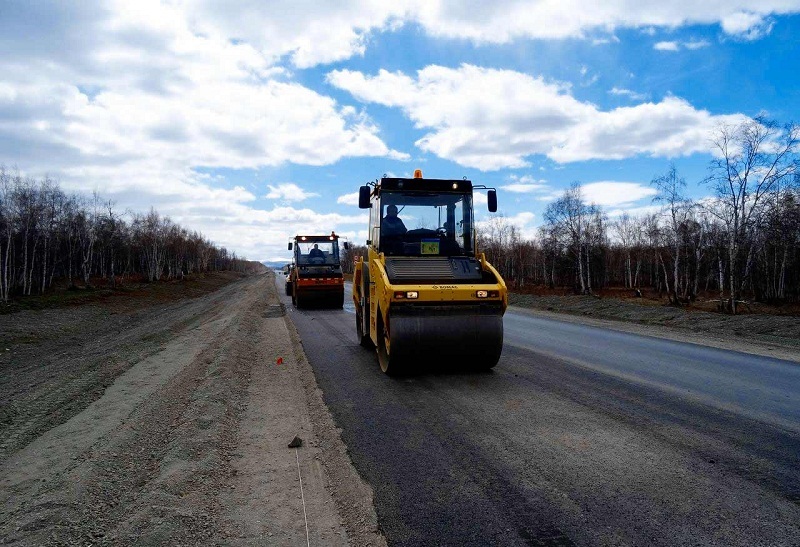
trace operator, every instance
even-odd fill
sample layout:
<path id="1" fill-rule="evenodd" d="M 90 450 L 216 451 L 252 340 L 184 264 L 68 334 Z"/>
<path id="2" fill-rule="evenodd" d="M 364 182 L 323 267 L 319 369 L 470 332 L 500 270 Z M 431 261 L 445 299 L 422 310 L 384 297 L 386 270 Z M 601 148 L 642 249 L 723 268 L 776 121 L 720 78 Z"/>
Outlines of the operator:
<path id="1" fill-rule="evenodd" d="M 382 235 L 386 235 L 390 236 L 395 235 L 403 235 L 408 231 L 402 221 L 397 215 L 398 211 L 397 206 L 392 204 L 387 207 L 386 211 L 386 215 L 382 220 L 381 231 Z"/>
<path id="2" fill-rule="evenodd" d="M 455 222 L 451 220 L 446 220 L 442 228 L 443 231 L 441 245 L 441 254 L 450 255 L 455 255 L 460 254 L 461 250 L 462 250 L 456 238 L 455 227 Z"/>
<path id="3" fill-rule="evenodd" d="M 323 251 L 319 249 L 318 244 L 314 244 L 313 248 L 311 249 L 309 253 L 309 257 L 310 259 L 317 258 L 325 258 Z"/>

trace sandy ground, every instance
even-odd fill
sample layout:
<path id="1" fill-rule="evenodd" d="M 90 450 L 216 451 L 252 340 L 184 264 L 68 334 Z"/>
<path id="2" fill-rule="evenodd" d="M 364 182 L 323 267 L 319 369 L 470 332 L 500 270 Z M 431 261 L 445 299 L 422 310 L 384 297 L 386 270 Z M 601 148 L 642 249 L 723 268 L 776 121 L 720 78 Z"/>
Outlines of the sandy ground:
<path id="1" fill-rule="evenodd" d="M 94 306 L 17 313 L 0 317 L 0 538 L 2 544 L 279 545 L 384 545 L 372 504 L 372 491 L 357 475 L 324 404 L 298 338 L 278 299 L 271 273 L 240 280 L 206 296 L 123 311 Z M 296 435 L 304 440 L 297 450 L 286 446 Z"/>

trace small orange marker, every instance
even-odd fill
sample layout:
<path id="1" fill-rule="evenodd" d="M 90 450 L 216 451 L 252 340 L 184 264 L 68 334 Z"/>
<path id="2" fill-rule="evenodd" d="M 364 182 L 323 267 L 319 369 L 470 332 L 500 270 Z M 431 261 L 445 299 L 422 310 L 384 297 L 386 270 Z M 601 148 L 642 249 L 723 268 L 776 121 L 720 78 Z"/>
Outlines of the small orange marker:
<path id="1" fill-rule="evenodd" d="M 283 359 L 282 357 L 278 357 L 276 361 L 277 366 L 278 365 L 283 364 Z"/>

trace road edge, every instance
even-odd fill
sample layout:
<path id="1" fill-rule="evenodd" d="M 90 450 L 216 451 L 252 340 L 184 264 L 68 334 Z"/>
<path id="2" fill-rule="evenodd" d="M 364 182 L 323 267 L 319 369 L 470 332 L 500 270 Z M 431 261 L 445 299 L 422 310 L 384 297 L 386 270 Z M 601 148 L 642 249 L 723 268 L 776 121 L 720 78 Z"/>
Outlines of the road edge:
<path id="1" fill-rule="evenodd" d="M 355 546 L 372 546 L 383 547 L 387 545 L 386 540 L 379 530 L 372 488 L 360 475 L 353 464 L 339 429 L 325 403 L 315 375 L 303 349 L 301 338 L 289 314 L 285 314 L 284 319 L 291 339 L 311 421 L 321 454 L 320 460 L 325 470 L 328 489 L 332 495 L 350 543 Z"/>
<path id="2" fill-rule="evenodd" d="M 509 311 L 567 322 L 609 329 L 617 331 L 709 347 L 795 362 L 800 364 L 800 353 L 779 345 L 773 345 L 765 342 L 748 340 L 733 340 L 721 337 L 710 333 L 698 334 L 673 327 L 644 325 L 617 320 L 581 316 L 568 313 L 562 313 L 517 306 L 508 306 Z"/>

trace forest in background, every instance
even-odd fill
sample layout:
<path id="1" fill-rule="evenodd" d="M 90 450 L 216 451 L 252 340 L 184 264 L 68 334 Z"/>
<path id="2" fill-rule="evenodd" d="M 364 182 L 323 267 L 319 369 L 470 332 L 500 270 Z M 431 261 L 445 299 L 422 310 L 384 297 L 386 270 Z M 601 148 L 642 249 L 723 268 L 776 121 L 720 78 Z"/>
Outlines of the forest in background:
<path id="1" fill-rule="evenodd" d="M 101 200 L 96 194 L 90 198 L 66 193 L 51 179 L 34 180 L 0 166 L 0 302 L 8 302 L 11 297 L 43 294 L 56 283 L 63 282 L 69 287 L 75 287 L 77 282 L 86 287 L 99 278 L 112 287 L 128 277 L 150 281 L 181 278 L 188 274 L 222 270 L 245 271 L 249 266 L 248 261 L 223 247 L 218 247 L 200 233 L 182 227 L 153 209 L 145 214 L 128 211 L 123 213 L 116 210 L 113 202 Z"/>
<path id="2" fill-rule="evenodd" d="M 676 305 L 693 301 L 700 294 L 714 294 L 721 310 L 736 314 L 738 305 L 749 300 L 775 304 L 800 301 L 800 169 L 798 154 L 800 130 L 796 124 L 780 125 L 761 116 L 736 126 L 720 126 L 712 136 L 715 154 L 703 183 L 711 192 L 711 197 L 696 202 L 686 197 L 686 183 L 674 165 L 651 181 L 656 193 L 657 212 L 639 215 L 624 214 L 611 220 L 601 206 L 587 202 L 577 181 L 547 207 L 536 237 L 528 239 L 502 215 L 494 215 L 477 230 L 478 250 L 484 252 L 512 289 L 525 290 L 530 287 L 565 288 L 578 294 L 590 294 L 604 288 L 653 289 Z M 187 274 L 221 270 L 246 271 L 248 261 L 151 209 L 148 213 L 118 212 L 110 201 L 67 194 L 52 179 L 34 180 L 0 166 L 0 302 L 18 295 L 43 294 L 58 281 L 72 288 L 77 281 L 88 287 L 93 279 L 104 279 L 113 287 L 120 278 L 135 277 L 149 281 L 179 278 Z M 353 257 L 366 252 L 365 247 L 355 245 L 344 254 L 344 270 L 352 270 Z"/>
<path id="3" fill-rule="evenodd" d="M 800 130 L 796 124 L 781 125 L 761 116 L 738 125 L 720 126 L 712 136 L 714 155 L 706 180 L 696 181 L 710 189 L 712 197 L 696 202 L 685 196 L 686 184 L 674 164 L 650 182 L 656 190 L 657 212 L 640 215 L 623 214 L 612 221 L 602 207 L 586 201 L 579 182 L 574 183 L 559 198 L 549 204 L 535 239 L 523 238 L 519 228 L 497 214 L 477 230 L 478 249 L 496 267 L 511 289 L 524 290 L 531 287 L 564 288 L 577 294 L 590 294 L 602 288 L 625 287 L 636 293 L 645 288 L 655 290 L 675 305 L 691 302 L 700 294 L 714 295 L 722 311 L 735 314 L 742 303 L 751 300 L 775 304 L 800 301 L 800 167 L 797 160 Z M 365 255 L 366 247 L 353 246 L 344 262 L 351 269 L 353 256 Z"/>

